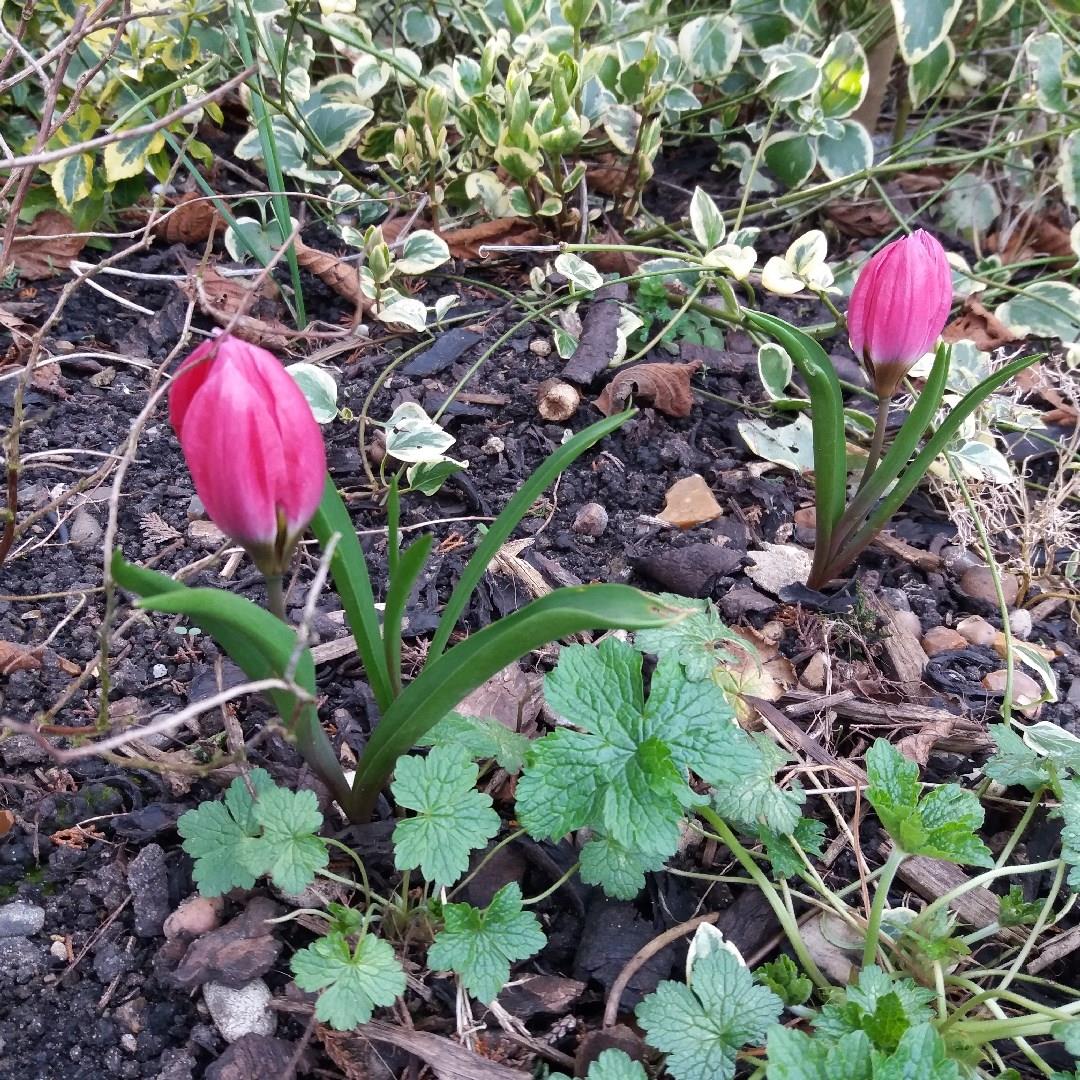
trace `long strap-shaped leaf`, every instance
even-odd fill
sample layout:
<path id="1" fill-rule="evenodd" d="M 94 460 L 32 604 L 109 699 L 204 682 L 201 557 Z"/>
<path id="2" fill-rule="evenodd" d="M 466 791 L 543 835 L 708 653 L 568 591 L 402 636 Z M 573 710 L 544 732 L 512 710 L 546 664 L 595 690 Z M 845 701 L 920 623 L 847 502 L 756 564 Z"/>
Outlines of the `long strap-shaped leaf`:
<path id="1" fill-rule="evenodd" d="M 429 534 L 419 538 L 395 560 L 394 572 L 387 592 L 383 622 L 384 653 L 395 696 L 401 692 L 401 632 L 406 605 L 416 580 L 426 564 L 434 538 Z"/>
<path id="2" fill-rule="evenodd" d="M 465 568 L 447 603 L 429 649 L 429 656 L 432 660 L 442 654 L 450 637 L 472 594 L 495 555 L 541 494 L 578 457 L 601 439 L 625 423 L 637 411 L 631 409 L 594 423 L 573 437 L 555 451 L 533 472 L 490 526 Z"/>
<path id="3" fill-rule="evenodd" d="M 359 761 L 351 802 L 346 808 L 352 821 L 365 821 L 370 815 L 376 799 L 393 770 L 397 759 L 473 690 L 503 668 L 535 648 L 585 630 L 614 628 L 635 629 L 662 627 L 679 618 L 686 611 L 668 607 L 654 597 L 624 585 L 600 584 L 558 589 L 477 632 L 427 664 L 419 676 L 401 693 L 376 727 Z"/>
<path id="4" fill-rule="evenodd" d="M 962 424 L 989 395 L 1020 372 L 1041 359 L 1043 354 L 1034 354 L 1013 361 L 988 377 L 966 394 L 949 413 L 918 455 L 900 476 L 895 486 L 883 499 L 866 522 L 831 560 L 830 567 L 836 573 L 850 563 L 873 539 L 912 492 L 938 455 L 943 452 Z"/>
<path id="5" fill-rule="evenodd" d="M 812 578 L 827 558 L 834 530 L 843 512 L 846 499 L 847 459 L 842 391 L 831 361 L 818 342 L 781 319 L 759 312 L 746 311 L 745 316 L 749 323 L 777 339 L 785 348 L 807 383 L 812 405 L 812 432 L 816 512 L 815 516 L 816 540 Z"/>
<path id="6" fill-rule="evenodd" d="M 872 475 L 856 495 L 842 516 L 833 534 L 832 547 L 837 550 L 842 547 L 846 539 L 859 527 L 889 486 L 899 475 L 910 461 L 920 441 L 937 413 L 944 393 L 950 365 L 950 348 L 943 344 L 937 350 L 933 366 L 921 392 L 885 455 Z"/>
<path id="7" fill-rule="evenodd" d="M 395 697 L 383 652 L 378 616 L 365 556 L 354 526 L 338 491 L 331 478 L 327 476 L 322 500 L 310 526 L 321 544 L 325 545 L 336 532 L 339 537 L 329 568 L 341 600 L 369 683 L 380 711 L 384 714 Z"/>
<path id="8" fill-rule="evenodd" d="M 195 620 L 206 629 L 250 679 L 282 678 L 287 671 L 297 645 L 295 632 L 273 615 L 243 597 L 219 589 L 191 588 L 157 573 L 129 565 L 116 552 L 112 565 L 113 576 L 120 585 L 139 594 L 144 588 L 161 589 L 142 596 L 138 606 L 151 610 L 184 615 Z M 276 690 L 268 695 L 291 733 L 304 757 L 326 783 L 339 803 L 348 797 L 349 789 L 339 762 L 318 718 L 314 705 L 302 702 L 290 691 Z M 296 685 L 315 696 L 315 667 L 310 651 L 306 648 L 300 652 L 293 678 Z"/>

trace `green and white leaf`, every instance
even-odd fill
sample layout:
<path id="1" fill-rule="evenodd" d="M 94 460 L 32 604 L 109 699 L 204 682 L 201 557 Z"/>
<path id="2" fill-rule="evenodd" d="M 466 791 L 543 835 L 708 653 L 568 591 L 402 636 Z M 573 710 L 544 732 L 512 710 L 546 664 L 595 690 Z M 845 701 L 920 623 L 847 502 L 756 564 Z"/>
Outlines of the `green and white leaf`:
<path id="1" fill-rule="evenodd" d="M 314 417 L 319 424 L 328 424 L 336 418 L 338 413 L 337 401 L 338 393 L 338 385 L 332 374 L 324 368 L 305 362 L 299 362 L 287 366 L 286 370 L 297 383 L 311 408 Z"/>
<path id="2" fill-rule="evenodd" d="M 468 467 L 468 462 L 446 458 L 437 462 L 431 463 L 424 462 L 411 465 L 406 471 L 406 476 L 409 487 L 429 497 L 434 496 L 443 486 L 448 478 L 456 473 L 463 471 Z"/>
<path id="3" fill-rule="evenodd" d="M 1025 43 L 1024 52 L 1034 80 L 1036 99 L 1040 108 L 1049 113 L 1059 113 L 1067 111 L 1069 107 L 1064 84 L 1063 45 L 1061 37 L 1055 32 L 1032 34 Z"/>
<path id="4" fill-rule="evenodd" d="M 963 0 L 891 0 L 901 54 L 908 64 L 916 63 L 930 53 L 949 32 Z"/>
<path id="5" fill-rule="evenodd" d="M 769 170 L 788 188 L 796 188 L 803 184 L 812 174 L 817 161 L 815 146 L 816 140 L 809 136 L 800 132 L 782 132 L 771 135 L 767 140 L 763 154 L 764 161 Z"/>
<path id="6" fill-rule="evenodd" d="M 831 118 L 846 118 L 857 109 L 865 97 L 869 84 L 869 72 L 866 54 L 858 40 L 850 31 L 842 31 L 830 43 L 820 61 L 821 81 L 818 90 L 818 101 L 824 115 Z"/>
<path id="7" fill-rule="evenodd" d="M 941 40 L 925 57 L 908 68 L 908 90 L 913 106 L 917 108 L 930 99 L 946 82 L 956 62 L 956 50 L 951 38 L 947 37 Z"/>
<path id="8" fill-rule="evenodd" d="M 1037 281 L 1020 287 L 1022 291 L 995 309 L 995 316 L 1005 324 L 1011 332 L 1019 336 L 1032 336 L 1056 338 L 1068 345 L 1080 342 L 1080 288 L 1064 281 Z"/>
<path id="9" fill-rule="evenodd" d="M 818 162 L 829 180 L 837 180 L 867 170 L 873 163 L 873 144 L 864 126 L 856 120 L 844 120 L 839 122 L 842 128 L 841 134 L 835 138 L 826 134 L 819 135 L 816 144 Z"/>
<path id="10" fill-rule="evenodd" d="M 427 327 L 427 307 L 423 302 L 409 297 L 398 296 L 390 302 L 380 306 L 375 317 L 386 324 L 403 325 L 417 332 L 423 332 Z"/>
<path id="11" fill-rule="evenodd" d="M 438 932 L 428 953 L 428 965 L 434 969 L 451 970 L 459 974 L 466 989 L 474 997 L 486 1004 L 495 999 L 509 979 L 511 964 L 531 957 L 546 945 L 546 938 L 535 915 L 522 909 L 521 886 L 512 882 L 499 889 L 486 909 L 478 909 L 467 903 L 443 905 L 444 929 Z"/>
<path id="12" fill-rule="evenodd" d="M 993 184 L 983 177 L 969 174 L 955 178 L 948 186 L 940 208 L 940 221 L 944 228 L 966 239 L 983 235 L 989 230 L 1001 212 L 1001 203 Z"/>
<path id="13" fill-rule="evenodd" d="M 427 757 L 405 756 L 398 759 L 391 789 L 398 806 L 415 811 L 416 816 L 400 819 L 394 829 L 395 866 L 401 870 L 419 867 L 428 881 L 447 886 L 453 884 L 468 868 L 470 852 L 486 844 L 499 830 L 500 818 L 493 808 L 491 797 L 476 790 L 479 769 L 463 746 L 435 746 Z"/>
<path id="14" fill-rule="evenodd" d="M 693 81 L 714 81 L 727 74 L 734 65 L 741 49 L 742 33 L 739 22 L 725 14 L 712 14 L 695 18 L 684 24 L 678 35 L 678 50 L 680 58 L 690 73 Z"/>
<path id="15" fill-rule="evenodd" d="M 756 418 L 738 422 L 738 431 L 753 454 L 761 459 L 781 465 L 802 475 L 812 473 L 814 468 L 813 440 L 812 423 L 806 413 L 800 413 L 791 424 L 771 426 L 761 419 Z"/>
<path id="16" fill-rule="evenodd" d="M 822 72 L 816 59 L 807 53 L 792 50 L 786 44 L 761 51 L 762 58 L 766 60 L 766 68 L 762 78 L 762 89 L 766 96 L 778 104 L 789 104 L 807 97 L 817 91 L 822 79 Z"/>
<path id="17" fill-rule="evenodd" d="M 689 213 L 692 230 L 697 241 L 705 251 L 710 251 L 722 242 L 726 232 L 723 218 L 713 199 L 701 187 L 696 187 L 691 199 Z"/>
<path id="18" fill-rule="evenodd" d="M 1062 194 L 1066 201 L 1075 209 L 1080 210 L 1080 132 L 1074 130 L 1061 141 L 1059 151 L 1060 161 L 1057 177 L 1062 189 Z"/>
<path id="19" fill-rule="evenodd" d="M 404 275 L 419 275 L 434 269 L 448 261 L 451 255 L 446 241 L 430 230 L 418 230 L 407 236 L 402 247 L 401 254 L 395 259 L 395 269 Z"/>
<path id="20" fill-rule="evenodd" d="M 313 156 L 316 162 L 324 163 L 339 156 L 355 144 L 360 132 L 375 114 L 369 107 L 356 103 L 331 100 L 316 91 L 299 108 L 299 113 L 312 137 L 316 140 L 318 152 Z"/>
<path id="21" fill-rule="evenodd" d="M 793 375 L 793 363 L 785 348 L 775 343 L 768 342 L 758 347 L 758 369 L 759 377 L 766 392 L 772 401 L 788 397 L 787 390 Z"/>
<path id="22" fill-rule="evenodd" d="M 1061 814 L 1063 821 L 1061 859 L 1069 866 L 1068 883 L 1073 889 L 1080 890 L 1080 780 L 1069 779 L 1062 782 Z"/>
<path id="23" fill-rule="evenodd" d="M 556 257 L 553 268 L 568 279 L 575 288 L 584 291 L 593 291 L 603 286 L 604 280 L 599 271 L 594 267 L 574 253 L 565 252 Z"/>
<path id="24" fill-rule="evenodd" d="M 290 964 L 297 986 L 302 990 L 312 992 L 321 991 L 315 1010 L 316 1017 L 337 1030 L 347 1031 L 371 1019 L 374 1008 L 391 1005 L 406 989 L 405 974 L 389 943 L 370 933 L 364 934 L 353 950 L 344 934 L 333 932 L 294 954 Z"/>
<path id="25" fill-rule="evenodd" d="M 439 20 L 435 15 L 416 6 L 409 6 L 404 11 L 401 24 L 402 34 L 411 45 L 422 47 L 433 44 L 440 38 L 441 26 Z"/>
<path id="26" fill-rule="evenodd" d="M 419 404 L 412 402 L 403 402 L 395 410 L 386 424 L 386 452 L 397 459 L 409 463 L 434 463 L 443 460 L 445 453 L 455 441 L 453 437 L 433 421 Z"/>

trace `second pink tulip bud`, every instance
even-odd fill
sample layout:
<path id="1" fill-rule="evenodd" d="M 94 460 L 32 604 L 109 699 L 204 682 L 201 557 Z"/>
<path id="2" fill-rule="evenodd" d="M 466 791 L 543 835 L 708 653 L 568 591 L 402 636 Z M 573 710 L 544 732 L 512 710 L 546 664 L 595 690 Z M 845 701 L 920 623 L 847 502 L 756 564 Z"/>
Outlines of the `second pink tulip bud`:
<path id="1" fill-rule="evenodd" d="M 880 398 L 891 399 L 909 369 L 936 345 L 947 321 L 953 297 L 951 272 L 944 250 L 938 241 L 922 229 L 887 245 L 862 268 L 852 293 L 848 313 L 849 340 L 854 353 L 867 364 L 874 390 Z"/>

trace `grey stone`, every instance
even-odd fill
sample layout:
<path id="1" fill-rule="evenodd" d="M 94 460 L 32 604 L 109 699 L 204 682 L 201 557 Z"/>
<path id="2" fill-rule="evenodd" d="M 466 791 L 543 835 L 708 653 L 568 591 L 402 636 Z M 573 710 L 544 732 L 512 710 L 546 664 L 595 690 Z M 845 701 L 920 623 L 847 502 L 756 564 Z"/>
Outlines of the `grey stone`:
<path id="1" fill-rule="evenodd" d="M 127 881 L 133 897 L 134 927 L 136 935 L 143 937 L 156 937 L 162 933 L 164 921 L 170 913 L 168 880 L 163 849 L 158 844 L 152 843 L 145 846 L 130 864 L 127 873 Z"/>
<path id="2" fill-rule="evenodd" d="M 24 734 L 14 734 L 0 741 L 0 758 L 6 766 L 13 767 L 31 764 L 38 764 L 46 762 L 49 758 L 47 750 L 38 743 L 32 736 Z"/>
<path id="3" fill-rule="evenodd" d="M 103 537 L 103 528 L 97 517 L 85 507 L 81 507 L 75 514 L 70 523 L 70 544 L 74 547 L 82 549 L 89 549 L 97 546 Z"/>
<path id="4" fill-rule="evenodd" d="M 37 905 L 22 901 L 17 901 L 0 906 L 0 938 L 23 937 L 37 934 L 43 929 L 45 920 L 45 910 Z"/>
<path id="5" fill-rule="evenodd" d="M 193 1080 L 197 1066 L 197 1061 L 189 1049 L 167 1049 L 162 1052 L 159 1061 L 162 1067 L 153 1080 Z"/>
<path id="6" fill-rule="evenodd" d="M 270 1008 L 271 993 L 266 983 L 260 979 L 255 979 L 238 989 L 211 982 L 204 985 L 203 994 L 205 1002 L 216 1027 L 226 1041 L 232 1043 L 248 1034 L 273 1035 L 276 1027 L 276 1019 Z"/>
<path id="7" fill-rule="evenodd" d="M 96 975 L 101 982 L 107 984 L 112 982 L 115 978 L 132 970 L 135 965 L 134 957 L 130 954 L 112 942 L 105 942 L 94 955 L 93 968 Z"/>
<path id="8" fill-rule="evenodd" d="M 24 937 L 0 939 L 0 986 L 10 986 L 25 983 L 36 977 L 43 975 L 48 968 L 49 961 L 48 952 L 44 945 Z"/>

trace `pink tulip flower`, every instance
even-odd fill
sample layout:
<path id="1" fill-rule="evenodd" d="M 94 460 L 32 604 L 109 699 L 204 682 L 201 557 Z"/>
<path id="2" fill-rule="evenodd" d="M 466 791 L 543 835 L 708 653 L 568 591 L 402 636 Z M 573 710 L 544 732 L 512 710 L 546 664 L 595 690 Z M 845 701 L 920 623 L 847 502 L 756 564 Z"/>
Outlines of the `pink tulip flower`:
<path id="1" fill-rule="evenodd" d="M 322 434 L 301 389 L 272 353 L 227 334 L 201 344 L 181 365 L 169 393 L 169 417 L 178 437 L 197 493 L 213 522 L 248 551 L 266 576 L 280 575 L 285 569 L 295 543 L 315 513 L 322 496 L 326 472 L 325 452 Z"/>
<path id="2" fill-rule="evenodd" d="M 911 235 L 893 241 L 876 254 L 862 269 L 852 293 L 848 314 L 849 339 L 852 349 L 867 364 L 875 391 L 881 399 L 890 399 L 913 364 L 935 346 L 947 321 L 952 301 L 951 271 L 941 244 L 924 230 L 917 230 Z"/>

